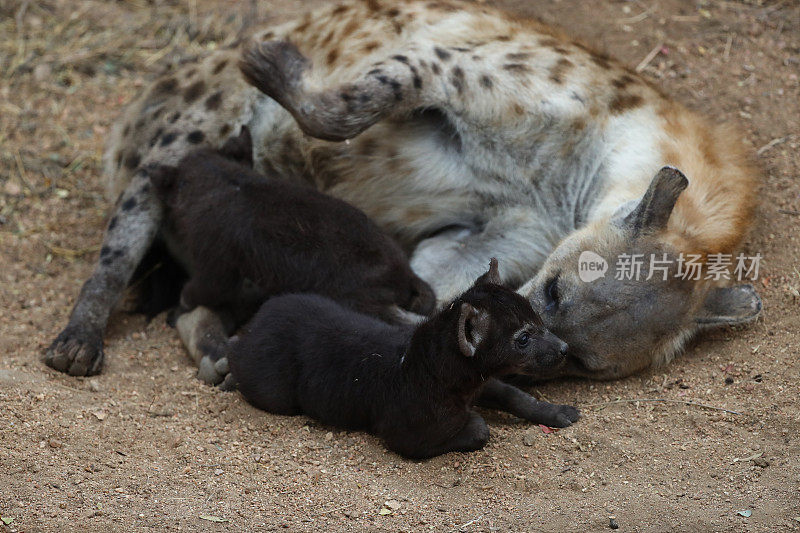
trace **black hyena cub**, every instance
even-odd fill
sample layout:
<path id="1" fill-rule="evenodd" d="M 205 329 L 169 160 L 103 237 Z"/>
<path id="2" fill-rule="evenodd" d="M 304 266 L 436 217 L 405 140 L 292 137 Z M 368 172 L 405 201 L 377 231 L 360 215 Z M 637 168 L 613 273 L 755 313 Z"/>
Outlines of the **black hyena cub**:
<path id="1" fill-rule="evenodd" d="M 563 362 L 567 345 L 547 330 L 526 299 L 500 284 L 495 259 L 489 271 L 476 281 L 475 285 L 449 305 L 417 326 L 394 326 L 344 308 L 326 297 L 299 294 L 282 296 L 266 301 L 238 339 L 230 343 L 229 366 L 241 392 L 253 406 L 278 414 L 290 415 L 305 414 L 337 428 L 368 430 L 382 438 L 390 449 L 409 458 L 423 459 L 452 451 L 470 451 L 482 448 L 490 435 L 485 421 L 471 409 L 485 388 L 492 387 L 491 401 L 507 407 L 516 404 L 511 411 L 534 421 L 566 427 L 580 417 L 576 408 L 539 402 L 519 390 L 490 378 L 511 373 L 535 374 Z"/>
<path id="2" fill-rule="evenodd" d="M 155 166 L 147 169 L 155 189 L 167 209 L 167 219 L 176 238 L 185 245 L 192 274 L 181 295 L 182 308 L 189 309 L 202 305 L 211 308 L 229 310 L 241 304 L 245 279 L 255 285 L 258 303 L 271 296 L 284 293 L 311 292 L 327 296 L 356 310 L 391 320 L 398 320 L 397 307 L 425 316 L 433 310 L 435 298 L 430 286 L 412 272 L 405 254 L 396 242 L 384 233 L 359 210 L 342 201 L 273 176 L 263 176 L 252 170 L 252 145 L 249 131 L 242 127 L 242 133 L 219 150 L 203 148 L 190 153 L 175 167 Z"/>

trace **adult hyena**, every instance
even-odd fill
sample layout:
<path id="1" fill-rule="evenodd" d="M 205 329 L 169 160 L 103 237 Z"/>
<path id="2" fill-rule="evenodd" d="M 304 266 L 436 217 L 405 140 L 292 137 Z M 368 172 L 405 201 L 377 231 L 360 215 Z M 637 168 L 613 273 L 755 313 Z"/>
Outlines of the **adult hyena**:
<path id="1" fill-rule="evenodd" d="M 318 188 L 357 205 L 413 251 L 412 265 L 444 302 L 467 288 L 491 257 L 499 257 L 504 281 L 521 285 L 549 327 L 571 345 L 570 362 L 561 373 L 601 378 L 615 378 L 670 359 L 700 326 L 743 322 L 757 316 L 761 303 L 751 286 L 724 288 L 705 280 L 689 281 L 676 277 L 637 282 L 607 276 L 598 283 L 581 283 L 576 272 L 580 251 L 589 249 L 611 260 L 619 254 L 729 253 L 738 246 L 750 222 L 755 199 L 755 174 L 736 135 L 688 112 L 631 71 L 544 26 L 481 5 L 453 2 L 364 0 L 328 7 L 257 34 L 243 53 L 223 50 L 156 81 L 126 112 L 111 135 L 104 161 L 112 195 L 120 194 L 95 272 L 83 287 L 68 325 L 47 352 L 46 363 L 73 376 L 98 372 L 102 362 L 102 338 L 108 315 L 142 256 L 158 233 L 169 239 L 143 169 L 149 163 L 172 164 L 198 143 L 218 146 L 246 124 L 252 132 L 256 165 L 296 180 L 298 175 Z M 192 351 L 209 351 L 200 341 L 223 333 L 213 315 L 199 311 L 182 322 L 182 335 Z M 170 244 L 179 256 L 180 242 Z"/>

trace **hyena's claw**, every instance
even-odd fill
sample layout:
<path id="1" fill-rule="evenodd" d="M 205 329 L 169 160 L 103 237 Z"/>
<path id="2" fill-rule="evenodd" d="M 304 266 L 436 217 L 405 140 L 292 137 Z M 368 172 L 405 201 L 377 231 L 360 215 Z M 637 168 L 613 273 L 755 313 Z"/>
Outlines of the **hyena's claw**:
<path id="1" fill-rule="evenodd" d="M 47 365 L 59 371 L 74 376 L 88 376 L 100 373 L 104 358 L 102 335 L 71 327 L 67 327 L 48 348 L 43 359 Z"/>

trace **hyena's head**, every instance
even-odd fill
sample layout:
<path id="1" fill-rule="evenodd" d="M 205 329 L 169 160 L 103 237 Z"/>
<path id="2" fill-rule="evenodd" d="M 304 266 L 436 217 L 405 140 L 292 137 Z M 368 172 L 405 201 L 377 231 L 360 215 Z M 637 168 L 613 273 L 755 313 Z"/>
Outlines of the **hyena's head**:
<path id="1" fill-rule="evenodd" d="M 679 253 L 665 237 L 666 227 L 676 201 L 689 182 L 677 169 L 666 167 L 656 175 L 641 201 L 621 210 L 610 220 L 583 228 L 562 241 L 549 257 L 536 277 L 519 291 L 529 298 L 549 329 L 569 345 L 568 364 L 562 367 L 561 375 L 573 375 L 601 379 L 611 379 L 626 376 L 651 366 L 668 362 L 681 347 L 685 340 L 702 327 L 746 322 L 755 318 L 761 310 L 761 301 L 750 284 L 727 288 L 714 286 L 705 280 L 695 281 L 678 270 Z M 641 261 L 641 276 L 637 277 L 631 266 Z M 657 261 L 651 270 L 651 256 Z"/>

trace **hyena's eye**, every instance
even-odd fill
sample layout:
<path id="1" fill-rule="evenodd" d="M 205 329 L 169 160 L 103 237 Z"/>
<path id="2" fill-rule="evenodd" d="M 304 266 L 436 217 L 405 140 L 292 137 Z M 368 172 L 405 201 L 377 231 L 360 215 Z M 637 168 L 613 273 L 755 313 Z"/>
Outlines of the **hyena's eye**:
<path id="1" fill-rule="evenodd" d="M 546 283 L 544 291 L 545 303 L 545 311 L 555 311 L 558 307 L 560 298 L 558 284 L 559 276 L 557 275 L 552 278 Z"/>

